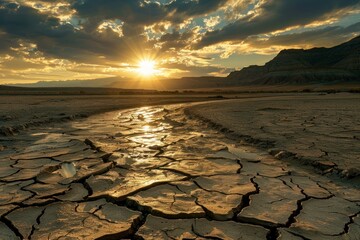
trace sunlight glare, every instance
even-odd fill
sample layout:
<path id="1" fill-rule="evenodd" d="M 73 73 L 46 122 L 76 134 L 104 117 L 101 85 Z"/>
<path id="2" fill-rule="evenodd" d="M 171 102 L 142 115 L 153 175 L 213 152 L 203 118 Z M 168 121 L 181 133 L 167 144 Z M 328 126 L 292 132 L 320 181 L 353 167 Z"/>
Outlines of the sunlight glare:
<path id="1" fill-rule="evenodd" d="M 138 66 L 138 71 L 141 75 L 146 76 L 151 76 L 155 74 L 156 72 L 155 66 L 155 62 L 151 60 L 141 60 Z"/>
<path id="2" fill-rule="evenodd" d="M 145 132 L 149 132 L 151 128 L 149 125 L 145 125 L 144 127 L 143 125 L 143 131 Z"/>

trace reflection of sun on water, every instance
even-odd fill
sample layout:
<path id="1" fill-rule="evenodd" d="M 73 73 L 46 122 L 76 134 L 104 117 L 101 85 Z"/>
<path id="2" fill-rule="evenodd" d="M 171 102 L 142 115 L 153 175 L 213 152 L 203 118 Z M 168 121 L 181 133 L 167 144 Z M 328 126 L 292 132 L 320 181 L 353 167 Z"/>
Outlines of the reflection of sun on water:
<path id="1" fill-rule="evenodd" d="M 155 68 L 156 62 L 152 60 L 143 60 L 139 62 L 137 71 L 143 76 L 148 77 L 155 75 L 157 71 Z"/>
<path id="2" fill-rule="evenodd" d="M 144 127 L 143 125 L 143 131 L 146 132 L 150 131 L 151 127 L 149 125 L 145 125 Z"/>
<path id="3" fill-rule="evenodd" d="M 139 109 L 132 114 L 132 117 L 139 127 L 141 131 L 129 138 L 130 140 L 141 144 L 146 147 L 147 146 L 162 146 L 163 144 L 162 140 L 164 137 L 164 125 L 161 121 L 163 117 L 164 113 L 163 108 L 148 107 L 144 107 Z"/>

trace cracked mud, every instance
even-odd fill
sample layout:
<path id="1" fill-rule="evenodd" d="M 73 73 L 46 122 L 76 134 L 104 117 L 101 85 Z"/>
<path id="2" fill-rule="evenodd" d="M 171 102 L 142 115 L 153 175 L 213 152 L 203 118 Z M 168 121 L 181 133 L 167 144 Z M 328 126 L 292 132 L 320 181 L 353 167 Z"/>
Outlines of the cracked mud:
<path id="1" fill-rule="evenodd" d="M 0 153 L 0 239 L 194 239 L 359 239 L 360 227 L 360 193 L 357 187 L 329 178 L 279 160 L 263 151 L 229 138 L 221 132 L 206 126 L 201 120 L 185 114 L 184 110 L 187 105 L 171 105 L 160 107 L 145 107 L 107 113 L 79 121 L 57 125 L 53 127 L 37 127 L 18 135 L 0 139 L 0 144 L 5 147 Z"/>

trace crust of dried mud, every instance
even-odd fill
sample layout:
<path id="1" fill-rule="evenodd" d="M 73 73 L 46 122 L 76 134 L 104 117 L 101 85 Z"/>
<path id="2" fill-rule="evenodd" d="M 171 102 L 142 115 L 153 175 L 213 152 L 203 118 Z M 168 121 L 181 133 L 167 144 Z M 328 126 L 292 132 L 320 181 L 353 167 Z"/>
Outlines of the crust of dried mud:
<path id="1" fill-rule="evenodd" d="M 358 239 L 360 231 L 360 189 L 347 179 L 332 179 L 322 172 L 317 172 L 289 161 L 284 161 L 264 150 L 264 144 L 277 144 L 273 142 L 259 141 L 244 138 L 228 129 L 222 128 L 197 113 L 193 109 L 203 109 L 210 105 L 178 104 L 135 108 L 115 111 L 67 122 L 37 126 L 12 136 L 0 137 L 0 145 L 4 146 L 0 154 L 0 239 L 241 239 Z M 215 110 L 217 103 L 211 102 Z"/>

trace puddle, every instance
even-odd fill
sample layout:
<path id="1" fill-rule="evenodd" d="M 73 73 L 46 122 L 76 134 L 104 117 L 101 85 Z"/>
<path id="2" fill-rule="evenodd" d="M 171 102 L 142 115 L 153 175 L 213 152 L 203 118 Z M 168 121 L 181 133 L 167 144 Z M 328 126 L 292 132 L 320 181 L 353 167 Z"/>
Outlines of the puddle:
<path id="1" fill-rule="evenodd" d="M 77 171 L 74 163 L 64 163 L 62 164 L 61 165 L 61 169 L 59 171 L 62 176 L 62 177 L 67 178 L 73 177 L 76 173 Z"/>

